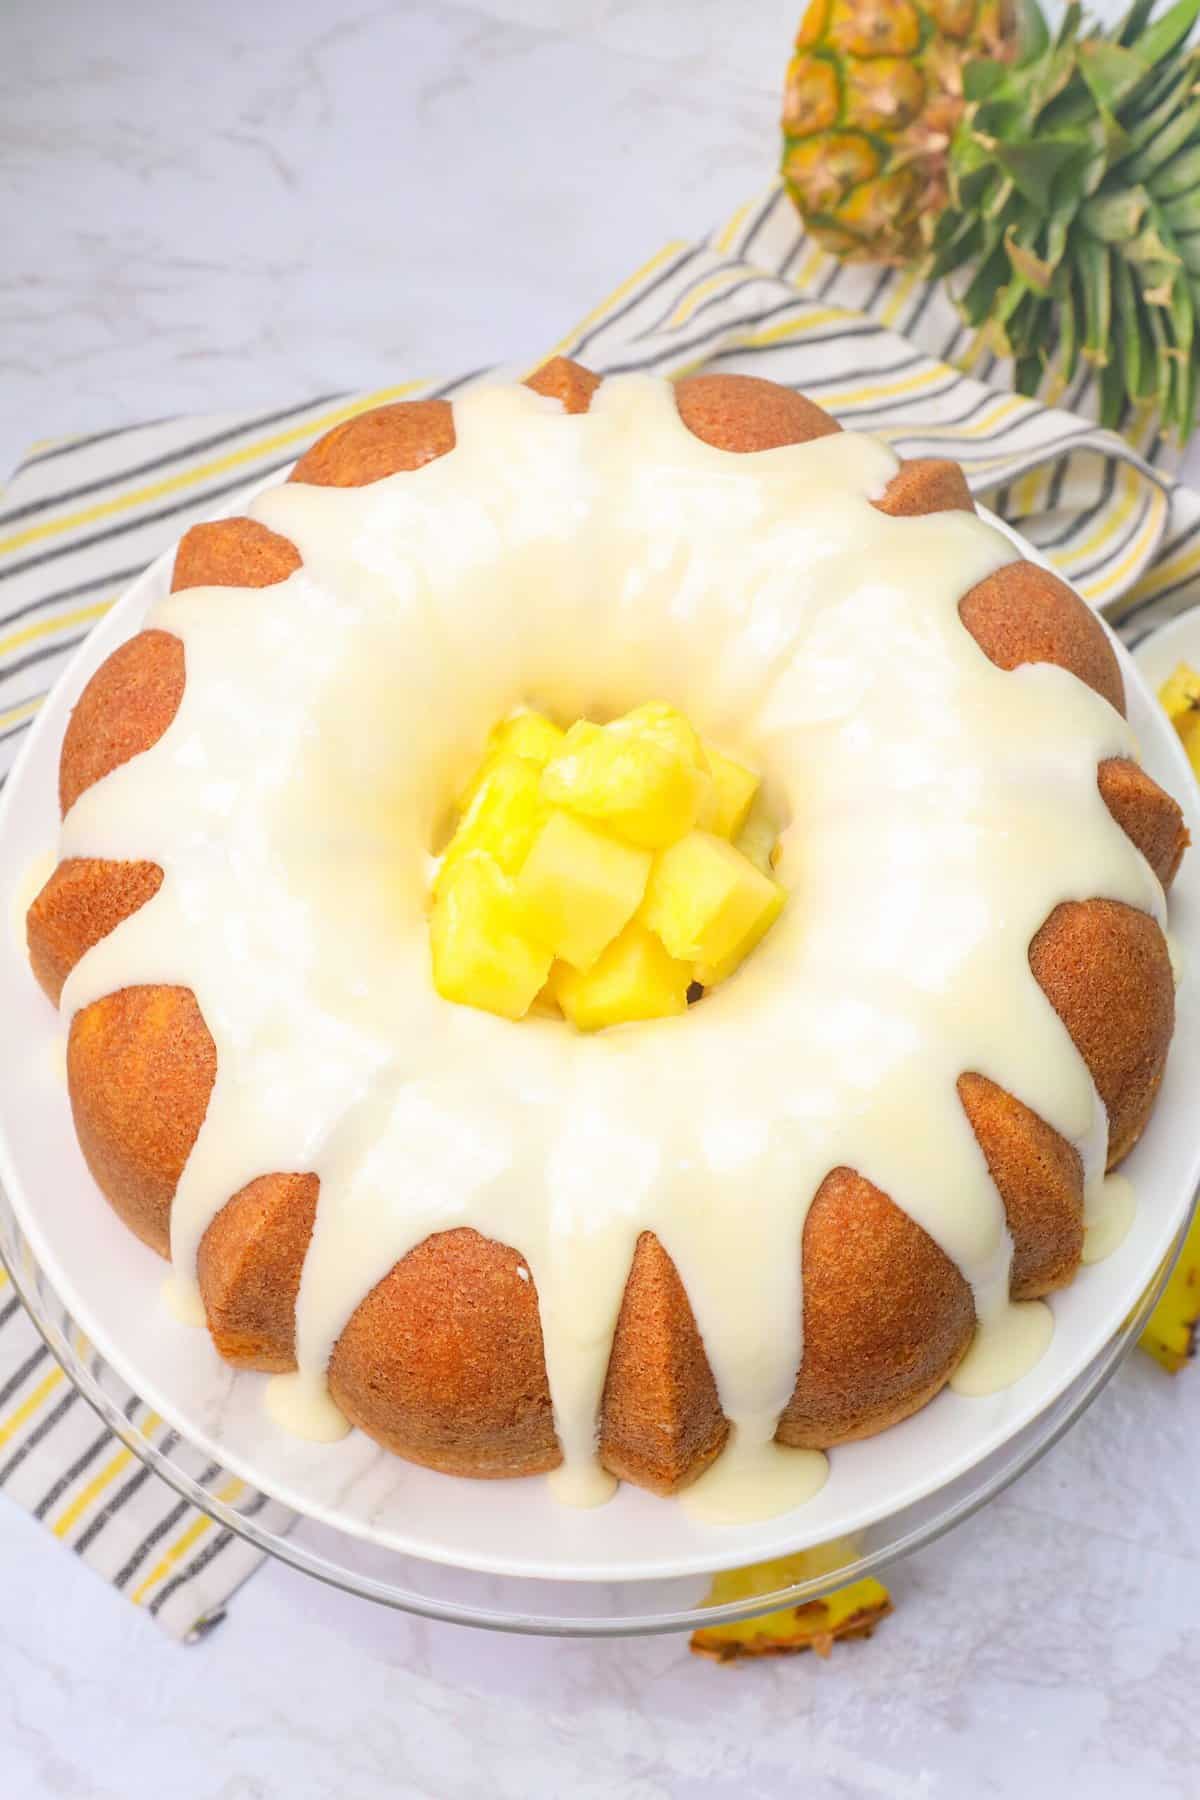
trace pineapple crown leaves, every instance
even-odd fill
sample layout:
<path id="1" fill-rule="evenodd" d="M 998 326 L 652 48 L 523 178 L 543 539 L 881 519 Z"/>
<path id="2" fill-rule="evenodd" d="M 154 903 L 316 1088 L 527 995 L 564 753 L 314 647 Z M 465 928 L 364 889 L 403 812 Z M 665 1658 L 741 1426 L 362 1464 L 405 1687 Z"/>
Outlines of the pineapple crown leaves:
<path id="1" fill-rule="evenodd" d="M 1200 0 L 1178 0 L 1152 21 L 1154 0 L 1136 0 L 1122 22 L 1108 35 L 1085 23 L 1081 7 L 1071 3 L 1053 34 L 1035 0 L 1020 0 L 1020 49 L 1014 61 L 976 58 L 964 68 L 965 109 L 949 146 L 948 201 L 931 231 L 925 271 L 933 279 L 964 271 L 959 303 L 965 317 L 1014 358 L 1019 389 L 1035 393 L 1051 365 L 1059 388 L 1072 380 L 1082 360 L 1100 371 L 1102 421 L 1116 427 L 1131 404 L 1153 402 L 1164 426 L 1183 442 L 1193 430 L 1200 349 L 1195 324 L 1200 301 L 1200 50 L 1186 43 L 1200 13 Z"/>

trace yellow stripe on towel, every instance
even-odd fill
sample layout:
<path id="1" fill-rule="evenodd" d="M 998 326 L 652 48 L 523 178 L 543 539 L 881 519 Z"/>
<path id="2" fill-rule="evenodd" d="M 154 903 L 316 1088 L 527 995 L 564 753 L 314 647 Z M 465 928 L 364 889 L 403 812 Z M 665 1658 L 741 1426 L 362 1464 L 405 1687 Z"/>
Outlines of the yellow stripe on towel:
<path id="1" fill-rule="evenodd" d="M 131 1596 L 133 1604 L 142 1605 L 149 1591 L 167 1575 L 216 1521 L 208 1515 L 197 1515 L 167 1550 Z M 235 1500 L 245 1489 L 245 1483 L 235 1478 L 217 1493 L 216 1498 L 223 1502 Z"/>

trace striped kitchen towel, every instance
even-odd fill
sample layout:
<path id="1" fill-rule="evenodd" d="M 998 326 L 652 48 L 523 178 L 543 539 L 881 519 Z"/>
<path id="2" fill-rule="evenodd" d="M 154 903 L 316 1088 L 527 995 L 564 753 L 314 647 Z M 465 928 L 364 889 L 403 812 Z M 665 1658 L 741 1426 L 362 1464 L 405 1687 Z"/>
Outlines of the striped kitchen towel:
<path id="1" fill-rule="evenodd" d="M 0 1264 L 0 1488 L 39 1519 L 60 1540 L 180 1641 L 195 1642 L 223 1618 L 226 1601 L 261 1562 L 263 1554 L 232 1529 L 182 1497 L 152 1471 L 153 1458 L 169 1458 L 218 1506 L 278 1533 L 291 1528 L 291 1515 L 199 1453 L 188 1450 L 165 1422 L 105 1369 L 85 1338 L 46 1294 L 42 1310 L 51 1342 L 39 1337 L 15 1287 L 14 1274 Z M 112 1429 L 85 1404 L 51 1347 L 54 1339 L 80 1361 L 113 1422 Z"/>
<path id="2" fill-rule="evenodd" d="M 763 375 L 811 393 L 846 425 L 882 435 L 904 456 L 948 454 L 962 463 L 974 490 L 1027 535 L 1132 644 L 1168 615 L 1200 600 L 1200 498 L 1174 482 L 1175 455 L 1147 417 L 1132 417 L 1120 438 L 1095 426 L 1092 382 L 1085 370 L 1054 406 L 1013 396 L 994 348 L 962 327 L 944 295 L 899 272 L 841 267 L 807 239 L 783 194 L 774 188 L 701 243 L 670 243 L 553 348 L 606 373 L 644 369 L 675 376 L 702 367 Z M 313 439 L 345 417 L 393 399 L 450 396 L 479 379 L 479 372 L 447 383 L 417 382 L 352 397 L 328 396 L 264 414 L 170 420 L 37 446 L 15 473 L 0 511 L 0 786 L 29 722 L 72 651 L 143 567 L 194 522 L 229 507 L 241 487 L 290 463 Z M 186 1637 L 214 1616 L 258 1559 L 250 1544 L 177 1496 L 138 1459 L 178 1447 L 167 1425 L 126 1394 L 114 1437 L 79 1400 L 10 1288 L 0 1288 L 0 1486 L 177 1636 Z M 220 1504 L 283 1529 L 285 1516 L 211 1466 L 196 1476 Z"/>

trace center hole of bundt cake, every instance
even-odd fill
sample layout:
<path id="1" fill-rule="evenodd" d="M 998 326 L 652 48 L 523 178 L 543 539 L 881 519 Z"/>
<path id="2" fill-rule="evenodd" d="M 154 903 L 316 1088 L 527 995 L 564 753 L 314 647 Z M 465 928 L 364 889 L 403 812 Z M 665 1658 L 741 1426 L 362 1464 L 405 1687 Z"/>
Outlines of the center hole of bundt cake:
<path id="1" fill-rule="evenodd" d="M 702 740 L 682 712 L 655 701 L 602 725 L 582 718 L 565 730 L 539 711 L 520 710 L 494 727 L 475 775 L 455 800 L 453 827 L 435 868 L 430 925 L 434 983 L 443 998 L 518 1020 L 531 1011 L 561 1015 L 582 1031 L 676 1014 L 733 973 L 778 918 L 786 893 L 772 875 L 776 832 L 764 814 L 758 773 Z"/>

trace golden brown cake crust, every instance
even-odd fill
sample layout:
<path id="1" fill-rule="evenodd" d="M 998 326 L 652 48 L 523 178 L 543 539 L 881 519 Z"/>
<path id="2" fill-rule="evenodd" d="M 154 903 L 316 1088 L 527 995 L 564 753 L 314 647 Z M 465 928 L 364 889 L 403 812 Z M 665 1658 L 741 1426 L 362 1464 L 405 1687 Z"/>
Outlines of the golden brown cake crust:
<path id="1" fill-rule="evenodd" d="M 1109 1168 L 1122 1160 L 1140 1136 L 1160 1084 L 1174 1024 L 1174 984 L 1166 943 L 1156 922 L 1147 915 L 1111 899 L 1060 904 L 1033 939 L 1028 956 L 1033 972 L 1088 1066 L 1107 1111 L 1109 1126 Z"/>
<path id="2" fill-rule="evenodd" d="M 251 1182 L 230 1199 L 208 1227 L 199 1247 L 196 1272 L 210 1332 L 218 1352 L 237 1366 L 269 1372 L 285 1372 L 294 1368 L 295 1308 L 305 1258 L 315 1219 L 319 1184 L 316 1175 L 271 1174 Z"/>
<path id="3" fill-rule="evenodd" d="M 33 972 L 50 1000 L 57 1006 L 65 980 L 83 954 L 156 893 L 162 882 L 162 870 L 150 862 L 120 862 L 91 859 L 68 859 L 58 865 L 29 908 L 26 923 L 28 951 Z"/>
<path id="4" fill-rule="evenodd" d="M 169 1257 L 169 1216 L 176 1185 L 203 1120 L 216 1071 L 216 1050 L 189 988 L 146 986 L 120 990 L 77 1012 L 71 1022 L 67 1053 L 68 1084 L 77 1136 L 92 1175 L 120 1217 L 148 1246 Z"/>
<path id="5" fill-rule="evenodd" d="M 1078 1267 L 1083 1244 L 1084 1188 L 1082 1162 L 1076 1150 L 1026 1106 L 992 1082 L 973 1072 L 959 1078 L 958 1094 L 1003 1202 L 1014 1251 L 1009 1290 L 1015 1300 L 1038 1298 L 1069 1283 Z"/>
<path id="6" fill-rule="evenodd" d="M 645 1231 L 639 1237 L 625 1289 L 610 1358 L 601 1411 L 600 1459 L 610 1473 L 661 1493 L 670 1493 L 697 1477 L 722 1449 L 729 1433 L 712 1374 L 686 1292 L 674 1264 L 655 1235 Z"/>
<path id="7" fill-rule="evenodd" d="M 897 473 L 888 484 L 881 498 L 873 503 L 881 511 L 892 516 L 921 516 L 948 510 L 976 511 L 964 474 L 958 464 L 945 459 L 914 459 L 902 462 Z"/>
<path id="8" fill-rule="evenodd" d="M 350 1418 L 401 1455 L 453 1473 L 499 1475 L 547 1469 L 558 1463 L 535 1292 L 517 1251 L 464 1230 L 440 1234 L 414 1249 L 362 1302 L 340 1338 L 329 1372 L 333 1395 Z M 969 1343 L 974 1317 L 968 1284 L 920 1228 L 858 1174 L 839 1168 L 824 1180 L 804 1229 L 804 1363 L 778 1433 L 784 1443 L 822 1447 L 879 1430 L 916 1410 L 945 1383 Z M 192 994 L 181 987 L 141 987 L 114 994 L 76 1015 L 68 1044 L 68 1076 L 79 1139 L 96 1180 L 133 1232 L 166 1256 L 171 1196 L 208 1106 L 216 1052 Z M 1110 1113 L 1114 1162 L 1136 1141 L 1154 1097 L 1172 1027 L 1173 991 L 1164 941 L 1152 919 L 1099 899 L 1059 908 L 1030 945 L 1030 966 L 1086 1059 Z M 664 1246 L 643 1232 L 629 1273 L 605 1389 L 600 1453 L 612 1472 L 666 1492 L 693 1478 L 724 1443 L 727 1427 L 687 1295 Z M 267 1173 L 230 1199 L 207 1230 L 197 1262 L 201 1288 L 216 1346 L 239 1365 L 279 1371 L 294 1366 L 294 1305 L 318 1197 L 313 1174 Z M 959 1081 L 960 1098 L 1004 1201 L 1014 1242 L 1013 1290 L 1020 1298 L 1049 1291 L 1072 1276 L 1083 1231 L 1079 1157 L 1029 1109 L 975 1073 Z M 185 679 L 182 644 L 154 629 L 118 648 L 84 690 L 66 733 L 59 776 L 64 811 L 90 783 L 157 741 L 176 712 Z M 1059 663 L 1123 708 L 1120 673 L 1101 625 L 1063 582 L 1028 563 L 1012 563 L 965 596 L 959 614 L 986 654 L 1004 669 L 1040 659 Z M 30 960 L 51 997 L 83 951 L 156 892 L 162 874 L 153 863 L 64 863 L 29 909 Z M 334 429 L 300 460 L 294 479 L 355 486 L 424 464 L 453 447 L 453 412 L 443 401 L 384 408 Z M 839 426 L 804 397 L 751 377 L 690 377 L 676 387 L 681 418 L 704 441 L 737 454 L 837 431 Z M 243 518 L 193 530 L 180 544 L 173 585 L 261 585 L 286 578 L 299 563 L 293 545 Z M 1133 763 L 1113 758 L 1096 773 L 1104 802 L 1166 884 L 1188 841 L 1179 806 Z M 899 516 L 971 503 L 955 465 L 925 459 L 904 464 L 878 504 Z M 600 380 L 579 365 L 557 357 L 530 377 L 529 386 L 583 412 Z"/>
<path id="9" fill-rule="evenodd" d="M 841 427 L 827 412 L 801 394 L 760 378 L 733 374 L 710 374 L 684 377 L 676 383 L 676 401 L 680 417 L 691 432 L 711 447 L 739 454 L 755 452 L 803 442 L 841 431 Z"/>
<path id="10" fill-rule="evenodd" d="M 181 539 L 175 557 L 171 587 L 172 592 L 202 586 L 229 586 L 261 588 L 283 581 L 302 565 L 300 555 L 289 539 L 246 517 L 234 517 L 195 525 Z"/>
<path id="11" fill-rule="evenodd" d="M 59 781 L 60 806 L 64 815 L 83 790 L 158 741 L 175 716 L 183 691 L 185 675 L 183 644 L 171 634 L 152 627 L 118 646 L 89 680 L 69 719 L 60 756 Z M 282 580 L 300 566 L 299 554 L 289 540 L 248 519 L 238 517 L 193 527 L 181 540 L 174 563 L 172 591 L 204 585 L 264 587 Z"/>
<path id="12" fill-rule="evenodd" d="M 1094 613 L 1061 578 L 1029 561 L 1015 561 L 1001 567 L 966 593 L 960 602 L 959 613 L 963 623 L 989 659 L 1007 671 L 1025 664 L 1044 662 L 1064 667 L 1104 697 L 1124 716 L 1124 685 L 1117 660 L 1106 632 Z"/>
<path id="13" fill-rule="evenodd" d="M 464 1228 L 429 1237 L 402 1259 L 359 1306 L 335 1347 L 329 1369 L 330 1394 L 347 1417 L 383 1445 L 412 1461 L 449 1473 L 491 1477 L 538 1473 L 562 1461 L 554 1431 L 535 1285 L 518 1252 Z"/>
<path id="14" fill-rule="evenodd" d="M 177 711 L 184 684 L 184 655 L 181 640 L 166 632 L 152 628 L 141 632 L 115 649 L 87 683 L 68 721 L 60 758 L 59 779 L 60 807 L 64 814 L 87 787 L 158 741 Z"/>
<path id="15" fill-rule="evenodd" d="M 1138 765 L 1130 760 L 1113 758 L 1101 763 L 1098 770 L 1098 786 L 1111 814 L 1145 858 L 1164 888 L 1170 888 L 1190 839 L 1180 806 Z"/>
<path id="16" fill-rule="evenodd" d="M 561 356 L 556 356 L 539 367 L 524 383 L 536 392 L 560 401 L 569 415 L 587 412 L 593 394 L 600 384 L 600 377 L 581 365 Z"/>
<path id="17" fill-rule="evenodd" d="M 453 412 L 448 402 L 437 400 L 396 403 L 356 415 L 325 434 L 298 461 L 287 480 L 313 485 L 343 487 L 365 486 L 401 471 L 413 471 L 453 449 L 455 442 Z"/>
<path id="18" fill-rule="evenodd" d="M 827 1175 L 812 1203 L 803 1233 L 803 1307 L 804 1353 L 795 1389 L 778 1427 L 778 1441 L 796 1447 L 822 1449 L 878 1432 L 910 1415 L 942 1388 L 970 1344 L 976 1320 L 971 1291 L 963 1276 L 926 1233 L 884 1194 L 852 1170 L 839 1168 Z"/>

